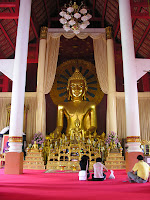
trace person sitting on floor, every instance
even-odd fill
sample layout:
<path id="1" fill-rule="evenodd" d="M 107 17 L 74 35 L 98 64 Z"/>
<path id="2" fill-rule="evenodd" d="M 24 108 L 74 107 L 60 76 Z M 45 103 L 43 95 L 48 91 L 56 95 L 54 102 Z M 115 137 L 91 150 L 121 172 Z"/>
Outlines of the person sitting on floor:
<path id="1" fill-rule="evenodd" d="M 146 183 L 148 180 L 150 171 L 150 167 L 147 163 L 143 161 L 143 157 L 142 155 L 138 155 L 137 158 L 138 161 L 134 166 L 131 172 L 128 172 L 128 174 L 129 182 L 144 183 Z"/>
<path id="2" fill-rule="evenodd" d="M 84 154 L 81 158 L 81 160 L 79 164 L 80 164 L 80 169 L 83 170 L 87 170 L 87 180 L 90 176 L 90 174 L 88 169 L 89 167 L 89 157 L 85 155 Z M 87 165 L 88 163 L 88 167 Z"/>
<path id="3" fill-rule="evenodd" d="M 96 162 L 93 166 L 93 167 L 94 174 L 92 174 L 92 180 L 95 181 L 104 181 L 106 178 L 106 176 L 103 171 L 104 170 L 108 171 L 106 167 L 101 163 L 102 161 L 103 160 L 99 157 L 100 158 L 96 158 Z"/>

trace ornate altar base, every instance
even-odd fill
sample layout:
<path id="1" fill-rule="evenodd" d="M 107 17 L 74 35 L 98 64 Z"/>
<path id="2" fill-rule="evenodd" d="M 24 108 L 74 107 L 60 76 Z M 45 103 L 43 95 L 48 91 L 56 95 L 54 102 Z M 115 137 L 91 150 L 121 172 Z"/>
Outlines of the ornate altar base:
<path id="1" fill-rule="evenodd" d="M 50 136 L 47 137 L 44 143 L 44 146 L 39 149 L 37 143 L 33 144 L 31 148 L 28 147 L 26 150 L 27 152 L 24 163 L 24 169 L 43 169 L 47 168 L 47 173 L 55 173 L 66 172 L 64 173 L 76 172 L 80 170 L 79 161 L 80 161 L 82 156 L 85 155 L 89 156 L 90 164 L 89 169 L 91 170 L 93 169 L 93 165 L 96 161 L 96 158 L 100 157 L 104 157 L 104 134 L 101 135 L 96 137 L 92 136 L 90 138 L 84 137 L 86 138 L 76 138 L 70 139 L 66 137 L 64 135 L 58 139 L 55 139 Z"/>
<path id="2" fill-rule="evenodd" d="M 38 149 L 38 145 L 35 143 L 37 142 L 35 142 L 32 147 L 31 149 L 27 148 L 27 154 L 25 158 L 25 160 L 23 164 L 23 168 L 26 169 L 32 169 L 41 170 L 45 169 L 44 160 L 42 150 L 42 148 Z"/>
<path id="3" fill-rule="evenodd" d="M 27 148 L 27 155 L 24 162 L 24 169 L 47 169 L 46 173 L 67 173 L 78 172 L 80 169 L 79 163 L 83 155 L 88 156 L 90 161 L 89 170 L 93 170 L 93 165 L 96 161 L 96 158 L 101 157 L 103 162 L 105 161 L 105 164 L 108 169 L 125 169 L 125 163 L 124 158 L 122 155 L 122 149 L 115 148 L 109 149 L 111 148 L 106 148 L 105 141 L 105 136 L 104 132 L 101 136 L 97 135 L 98 136 L 91 135 L 93 136 L 82 138 L 67 138 L 64 134 L 58 139 L 54 139 L 51 135 L 46 138 L 43 148 L 38 149 L 38 145 L 34 144 L 31 148 Z"/>
<path id="4" fill-rule="evenodd" d="M 108 169 L 124 169 L 126 168 L 124 158 L 122 155 L 122 153 L 116 152 L 114 153 L 109 153 L 107 157 L 106 158 L 105 165 L 107 168 Z"/>
<path id="5" fill-rule="evenodd" d="M 61 170 L 48 169 L 50 170 L 47 170 L 43 173 L 78 173 L 80 171 L 76 170 L 77 171 L 69 170 L 59 171 Z"/>
<path id="6" fill-rule="evenodd" d="M 93 165 L 96 161 L 96 158 L 100 157 L 104 157 L 104 140 L 103 135 L 95 137 L 93 136 L 89 138 L 79 139 L 80 138 L 73 140 L 68 138 L 63 136 L 63 137 L 58 139 L 54 139 L 49 136 L 48 138 L 47 136 L 46 142 L 44 146 L 45 157 L 47 157 L 47 162 L 46 169 L 51 170 L 64 171 L 68 170 L 72 172 L 75 172 L 80 170 L 79 161 L 80 161 L 82 156 L 85 155 L 89 156 L 90 164 L 89 169 L 91 170 L 93 169 Z"/>

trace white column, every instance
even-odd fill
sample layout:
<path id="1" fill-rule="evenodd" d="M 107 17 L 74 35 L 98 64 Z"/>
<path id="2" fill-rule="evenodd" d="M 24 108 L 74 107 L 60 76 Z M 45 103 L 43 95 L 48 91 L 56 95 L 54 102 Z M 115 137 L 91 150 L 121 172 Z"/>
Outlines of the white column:
<path id="1" fill-rule="evenodd" d="M 117 127 L 116 110 L 116 88 L 115 71 L 115 63 L 114 50 L 114 46 L 112 36 L 112 29 L 111 27 L 107 27 L 106 29 L 107 43 L 107 54 L 108 72 L 108 84 L 109 88 L 107 98 L 107 124 L 108 122 L 107 130 L 107 134 L 112 131 L 116 133 L 117 133 Z"/>
<path id="2" fill-rule="evenodd" d="M 134 44 L 133 37 L 132 24 L 131 15 L 130 4 L 130 0 L 119 0 L 120 21 L 121 33 L 122 50 L 123 58 L 124 81 L 125 92 L 125 96 L 126 116 L 126 131 L 128 146 L 128 152 L 141 152 L 139 139 L 140 135 L 139 115 L 138 100 L 137 85 L 136 76 L 136 66 L 135 59 Z"/>
<path id="3" fill-rule="evenodd" d="M 13 87 L 12 91 L 11 108 L 10 126 L 9 137 L 9 142 L 10 149 L 9 147 L 9 152 L 22 152 L 22 140 L 23 126 L 24 106 L 25 85 L 26 75 L 27 58 L 28 46 L 29 29 L 30 21 L 31 1 L 32 0 L 20 0 L 20 5 L 19 16 L 17 34 L 16 44 L 15 57 L 14 63 L 13 78 Z"/>
<path id="4" fill-rule="evenodd" d="M 37 79 L 37 102 L 36 119 L 36 132 L 40 132 L 44 135 L 42 136 L 46 136 L 46 108 L 45 101 L 44 86 L 44 82 L 45 74 L 44 76 L 45 68 L 45 63 L 46 51 L 46 47 L 47 39 L 46 41 L 47 36 L 47 32 L 48 28 L 47 27 L 43 27 L 42 26 L 40 35 L 39 52 L 38 66 Z"/>

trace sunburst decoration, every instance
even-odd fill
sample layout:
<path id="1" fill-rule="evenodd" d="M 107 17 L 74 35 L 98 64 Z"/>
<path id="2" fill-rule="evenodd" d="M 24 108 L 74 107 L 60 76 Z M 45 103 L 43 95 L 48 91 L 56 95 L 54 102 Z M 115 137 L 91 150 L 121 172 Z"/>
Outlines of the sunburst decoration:
<path id="1" fill-rule="evenodd" d="M 80 60 L 74 59 L 73 60 L 69 60 L 65 62 L 64 62 L 60 65 L 57 68 L 55 79 L 53 86 L 50 92 L 50 95 L 54 103 L 57 105 L 61 102 L 66 102 L 68 101 L 67 96 L 68 98 L 67 89 L 68 81 L 69 77 L 73 74 L 76 68 L 78 68 L 84 77 L 86 78 L 88 89 L 86 96 L 88 98 L 85 100 L 89 101 L 94 102 L 98 105 L 101 101 L 104 95 L 104 94 L 100 88 L 96 73 L 95 68 L 95 66 L 90 62 L 84 60 L 78 59 Z"/>

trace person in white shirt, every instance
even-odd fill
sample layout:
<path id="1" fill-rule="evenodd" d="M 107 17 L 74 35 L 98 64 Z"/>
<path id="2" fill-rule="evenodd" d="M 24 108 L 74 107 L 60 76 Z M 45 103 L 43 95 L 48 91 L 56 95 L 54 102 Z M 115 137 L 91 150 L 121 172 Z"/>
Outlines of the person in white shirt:
<path id="1" fill-rule="evenodd" d="M 102 161 L 102 160 L 100 157 L 96 159 L 96 162 L 93 166 L 94 175 L 93 173 L 92 176 L 92 180 L 95 181 L 104 181 L 106 179 L 106 175 L 105 175 L 103 170 L 105 170 L 107 172 L 108 171 L 106 167 L 101 163 Z"/>

